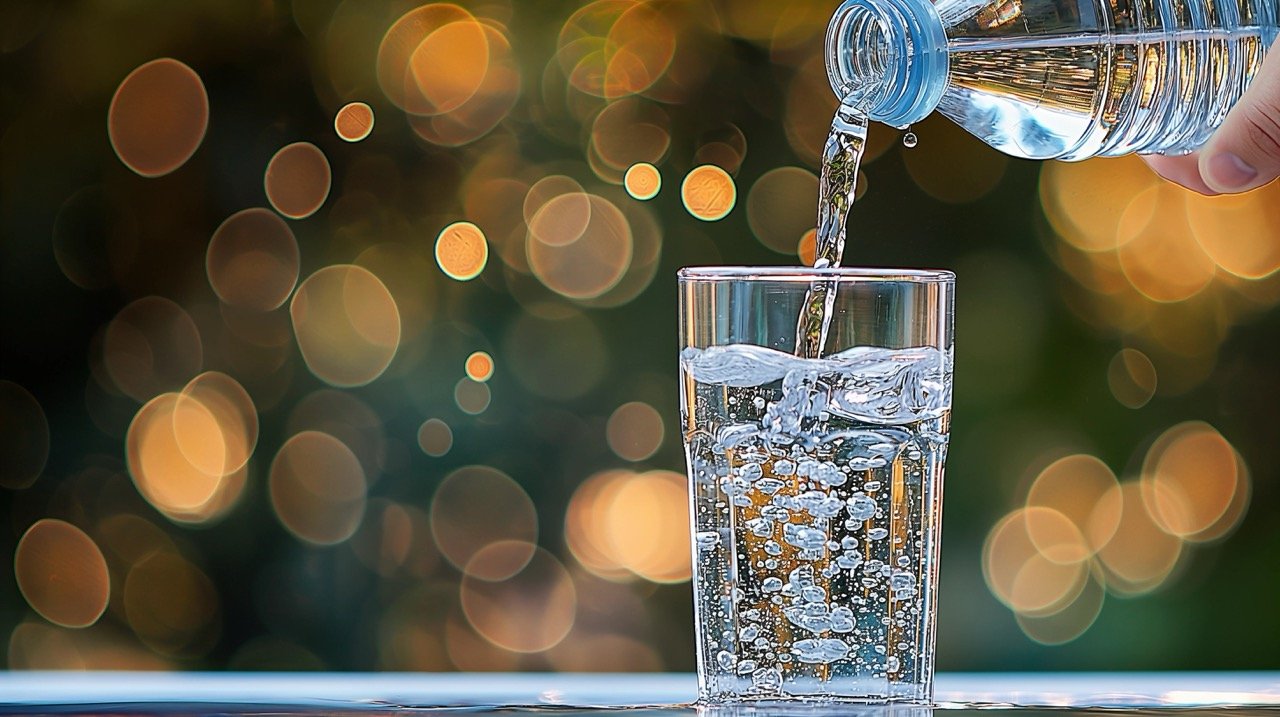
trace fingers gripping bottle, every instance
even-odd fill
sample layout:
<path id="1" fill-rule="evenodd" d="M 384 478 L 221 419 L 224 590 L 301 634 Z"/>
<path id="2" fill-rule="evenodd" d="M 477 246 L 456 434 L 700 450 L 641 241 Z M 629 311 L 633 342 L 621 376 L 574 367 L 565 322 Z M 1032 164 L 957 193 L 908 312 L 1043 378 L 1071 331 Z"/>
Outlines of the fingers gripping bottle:
<path id="1" fill-rule="evenodd" d="M 835 13 L 827 33 L 826 60 L 831 85 L 842 98 L 857 92 L 870 118 L 901 128 L 938 111 L 993 147 L 1020 158 L 1073 160 L 1135 153 L 1183 154 L 1202 146 L 1246 88 L 1277 36 L 1277 0 L 915 0 L 846 0 Z"/>

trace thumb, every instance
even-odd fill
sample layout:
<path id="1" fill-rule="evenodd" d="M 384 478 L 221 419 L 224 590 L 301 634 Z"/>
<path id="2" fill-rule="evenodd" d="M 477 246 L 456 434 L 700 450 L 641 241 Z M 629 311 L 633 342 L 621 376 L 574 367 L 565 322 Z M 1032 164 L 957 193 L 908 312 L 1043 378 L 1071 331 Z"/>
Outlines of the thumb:
<path id="1" fill-rule="evenodd" d="M 1248 88 L 1200 153 L 1199 168 L 1201 176 L 1210 189 L 1223 193 L 1243 192 L 1263 185 L 1280 176 L 1280 42 L 1275 42 Z"/>

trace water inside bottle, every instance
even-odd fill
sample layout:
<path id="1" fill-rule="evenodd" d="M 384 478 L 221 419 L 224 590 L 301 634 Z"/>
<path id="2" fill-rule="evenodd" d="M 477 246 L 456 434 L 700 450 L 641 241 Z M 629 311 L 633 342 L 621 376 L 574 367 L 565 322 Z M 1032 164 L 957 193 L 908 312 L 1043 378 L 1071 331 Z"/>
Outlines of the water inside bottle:
<path id="1" fill-rule="evenodd" d="M 1171 4 L 1116 0 L 1100 5 L 1082 0 L 849 0 L 837 11 L 829 31 L 827 65 L 838 94 L 851 85 L 871 88 L 868 116 L 901 127 L 938 111 L 996 149 L 1021 158 L 1071 160 L 1136 153 L 1182 154 L 1204 145 L 1251 82 L 1279 32 L 1276 0 L 1180 0 Z"/>
<path id="2" fill-rule="evenodd" d="M 1129 154 L 1133 152 L 1182 154 L 1201 146 L 1218 127 L 1259 68 L 1266 49 L 1264 28 L 1256 26 L 1222 30 L 1193 30 L 1116 33 L 1106 44 L 1093 37 L 1008 40 L 956 39 L 951 48 L 950 88 L 940 101 L 939 110 L 997 149 L 1021 157 L 1072 159 Z"/>

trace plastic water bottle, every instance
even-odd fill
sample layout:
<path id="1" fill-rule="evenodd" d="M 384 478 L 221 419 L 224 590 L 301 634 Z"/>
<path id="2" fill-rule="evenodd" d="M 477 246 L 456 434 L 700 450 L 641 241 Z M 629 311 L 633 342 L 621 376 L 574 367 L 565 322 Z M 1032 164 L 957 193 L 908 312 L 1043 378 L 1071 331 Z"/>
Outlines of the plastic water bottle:
<path id="1" fill-rule="evenodd" d="M 833 88 L 842 98 L 856 92 L 871 119 L 902 128 L 938 111 L 997 149 L 1022 158 L 1078 160 L 1094 156 L 1145 153 L 1182 154 L 1203 145 L 1247 87 L 1277 35 L 1277 0 L 892 0 L 846 0 L 836 12 L 827 31 L 827 69 Z"/>

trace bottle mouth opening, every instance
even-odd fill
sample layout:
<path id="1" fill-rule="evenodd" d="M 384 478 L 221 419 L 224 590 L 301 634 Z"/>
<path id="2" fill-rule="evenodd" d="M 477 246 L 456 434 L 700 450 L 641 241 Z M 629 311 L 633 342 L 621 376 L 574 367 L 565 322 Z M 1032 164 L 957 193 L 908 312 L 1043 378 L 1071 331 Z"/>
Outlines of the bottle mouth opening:
<path id="1" fill-rule="evenodd" d="M 856 103 L 864 106 L 870 119 L 901 127 L 923 119 L 935 109 L 946 86 L 947 67 L 946 38 L 940 18 L 931 0 L 845 0 L 832 17 L 826 36 L 827 72 L 832 89 L 843 102 L 853 94 Z"/>
<path id="2" fill-rule="evenodd" d="M 881 8 L 860 0 L 848 0 L 838 8 L 829 25 L 826 37 L 827 65 L 828 77 L 834 92 L 841 100 L 861 93 L 863 104 L 873 107 L 881 101 L 890 81 L 891 66 L 899 61 L 886 30 L 890 25 Z"/>

